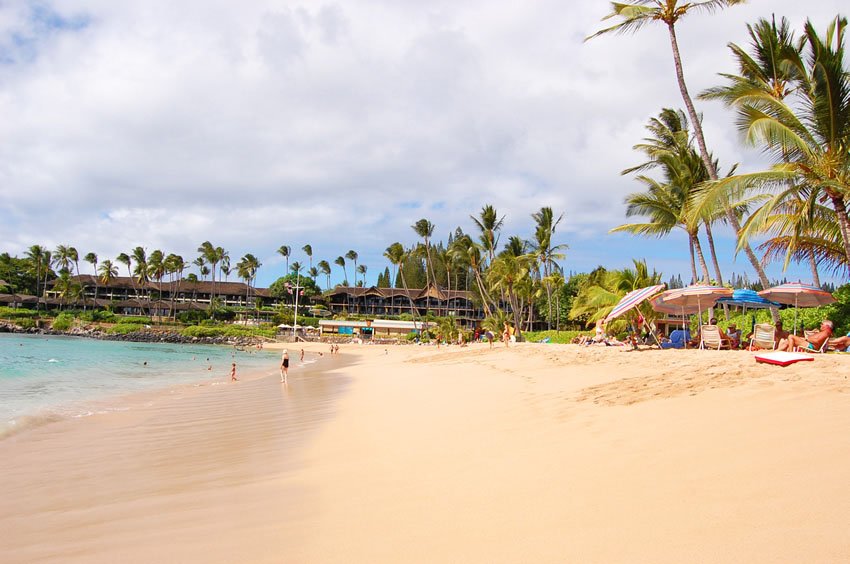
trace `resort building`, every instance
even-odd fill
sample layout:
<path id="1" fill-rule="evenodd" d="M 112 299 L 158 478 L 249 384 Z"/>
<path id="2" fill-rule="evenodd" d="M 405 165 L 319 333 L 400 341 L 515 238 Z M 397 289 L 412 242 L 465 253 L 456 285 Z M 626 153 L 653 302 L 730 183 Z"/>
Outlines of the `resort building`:
<path id="1" fill-rule="evenodd" d="M 161 315 L 169 315 L 171 311 L 184 311 L 194 309 L 207 309 L 213 296 L 220 305 L 230 307 L 254 307 L 256 301 L 260 307 L 277 305 L 277 301 L 269 292 L 268 288 L 255 288 L 241 282 L 224 282 L 194 281 L 183 279 L 172 282 L 162 282 L 150 281 L 142 285 L 133 278 L 127 277 L 115 277 L 107 284 L 102 283 L 98 277 L 91 275 L 72 276 L 72 281 L 81 286 L 81 296 L 70 303 L 76 307 L 110 307 L 117 313 L 135 315 L 144 313 L 156 316 Z M 43 303 L 47 305 L 62 305 L 65 301 L 56 289 L 56 279 L 48 284 Z"/>
<path id="2" fill-rule="evenodd" d="M 430 284 L 424 289 L 413 289 L 365 287 L 337 287 L 325 295 L 329 309 L 333 315 L 354 314 L 378 317 L 403 315 L 404 314 L 423 316 L 429 313 L 436 316 L 450 316 L 455 318 L 462 327 L 473 327 L 485 318 L 484 310 L 473 301 L 473 294 L 467 291 L 457 290 L 448 290 Z"/>

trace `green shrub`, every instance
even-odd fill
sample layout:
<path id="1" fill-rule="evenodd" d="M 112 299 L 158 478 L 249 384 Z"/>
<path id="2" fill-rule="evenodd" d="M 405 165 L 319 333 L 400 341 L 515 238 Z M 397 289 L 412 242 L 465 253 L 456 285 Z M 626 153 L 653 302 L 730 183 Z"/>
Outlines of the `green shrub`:
<path id="1" fill-rule="evenodd" d="M 20 308 L 0 307 L 0 318 L 7 319 L 31 319 L 37 316 L 37 311 Z"/>
<path id="2" fill-rule="evenodd" d="M 35 320 L 30 318 L 20 318 L 15 321 L 15 324 L 19 326 L 22 330 L 28 330 L 34 328 L 36 324 Z"/>
<path id="3" fill-rule="evenodd" d="M 131 333 L 142 331 L 144 328 L 143 324 L 136 323 L 132 323 L 120 322 L 106 330 L 108 333 L 125 335 Z"/>
<path id="4" fill-rule="evenodd" d="M 60 313 L 54 320 L 52 324 L 52 329 L 59 331 L 68 331 L 72 326 L 74 321 L 74 317 L 69 313 Z"/>
<path id="5" fill-rule="evenodd" d="M 125 317 L 118 317 L 119 323 L 143 324 L 151 324 L 152 321 L 150 317 L 140 316 L 129 316 Z"/>
<path id="6" fill-rule="evenodd" d="M 567 344 L 572 342 L 572 340 L 583 335 L 592 335 L 592 333 L 585 331 L 577 331 L 573 330 L 565 331 L 559 331 L 551 330 L 549 331 L 527 331 L 522 333 L 522 337 L 529 342 L 537 342 L 547 338 L 553 343 Z"/>

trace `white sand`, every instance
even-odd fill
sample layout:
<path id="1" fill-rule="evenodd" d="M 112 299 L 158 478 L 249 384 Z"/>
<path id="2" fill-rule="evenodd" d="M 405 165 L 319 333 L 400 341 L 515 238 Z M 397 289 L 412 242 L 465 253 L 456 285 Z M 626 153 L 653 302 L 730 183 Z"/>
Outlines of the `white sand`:
<path id="1" fill-rule="evenodd" d="M 172 393 L 131 411 L 50 425 L 0 442 L 0 562 L 115 562 L 185 561 L 204 562 L 842 562 L 850 560 L 850 495 L 845 484 L 850 453 L 850 385 L 845 377 L 850 356 L 827 355 L 785 368 L 756 364 L 748 352 L 666 351 L 626 352 L 609 348 L 522 344 L 509 349 L 345 346 L 340 357 L 330 357 L 324 344 L 306 347 L 326 354 L 314 366 L 330 370 L 323 375 L 299 372 L 296 352 L 288 388 L 271 378 Z"/>

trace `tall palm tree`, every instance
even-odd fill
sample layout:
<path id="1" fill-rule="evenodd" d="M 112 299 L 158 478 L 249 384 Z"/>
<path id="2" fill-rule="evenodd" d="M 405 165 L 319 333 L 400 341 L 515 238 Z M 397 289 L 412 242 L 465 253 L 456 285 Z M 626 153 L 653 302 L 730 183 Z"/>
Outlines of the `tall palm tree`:
<path id="1" fill-rule="evenodd" d="M 426 284 L 429 279 L 436 287 L 437 283 L 436 277 L 434 275 L 433 262 L 431 257 L 430 244 L 430 238 L 433 236 L 434 226 L 429 220 L 422 218 L 413 225 L 411 226 L 418 236 L 423 237 L 425 248 L 426 270 Z"/>
<path id="2" fill-rule="evenodd" d="M 109 287 L 114 279 L 117 278 L 119 273 L 118 268 L 110 259 L 106 259 L 101 262 L 97 272 L 98 273 L 100 282 Z"/>
<path id="3" fill-rule="evenodd" d="M 482 303 L 485 314 L 488 318 L 492 315 L 494 307 L 490 307 L 494 303 L 487 289 L 487 286 L 484 281 L 484 262 L 482 254 L 483 247 L 475 243 L 468 235 L 463 238 L 455 241 L 455 253 L 462 262 L 467 265 L 472 272 Z"/>
<path id="4" fill-rule="evenodd" d="M 84 256 L 84 260 L 92 265 L 95 274 L 94 278 L 95 284 L 95 297 L 94 295 L 95 302 L 98 298 L 98 294 L 99 286 L 96 275 L 97 271 L 98 263 L 98 258 L 97 254 L 93 252 L 89 252 Z"/>
<path id="5" fill-rule="evenodd" d="M 362 275 L 362 283 L 363 287 L 366 287 L 366 274 L 368 269 L 367 265 L 363 264 L 360 264 L 357 268 L 357 272 Z"/>
<path id="6" fill-rule="evenodd" d="M 398 270 L 402 283 L 405 294 L 408 299 L 412 316 L 413 316 L 414 330 L 418 330 L 416 324 L 418 316 L 418 310 L 411 295 L 407 284 L 403 266 L 411 253 L 399 243 L 394 243 L 386 249 L 384 255 Z"/>
<path id="7" fill-rule="evenodd" d="M 501 230 L 505 216 L 499 218 L 495 208 L 491 205 L 487 204 L 482 209 L 478 217 L 470 216 L 476 226 L 481 231 L 480 238 L 483 249 L 486 251 L 491 262 L 495 257 L 499 237 L 497 232 Z"/>
<path id="8" fill-rule="evenodd" d="M 145 249 L 140 246 L 136 246 L 131 253 L 132 258 L 135 262 L 135 266 L 133 270 L 132 277 L 138 285 L 143 288 L 146 288 L 150 278 L 148 272 L 148 260 Z M 145 315 L 144 308 L 140 303 L 140 307 L 142 311 L 142 315 Z M 138 287 L 136 290 L 136 297 L 139 301 Z M 150 299 L 150 293 L 148 289 L 147 294 Z"/>
<path id="9" fill-rule="evenodd" d="M 344 275 L 345 285 L 347 286 L 348 284 L 345 258 L 343 256 L 339 256 L 335 259 L 334 263 L 337 265 L 342 267 L 344 271 Z"/>
<path id="10" fill-rule="evenodd" d="M 801 197 L 813 203 L 823 200 L 830 203 L 839 227 L 845 255 L 850 261 L 850 220 L 846 204 L 850 196 L 850 156 L 847 149 L 850 144 L 850 77 L 843 59 L 846 19 L 837 17 L 828 27 L 825 37 L 821 37 L 810 22 L 806 23 L 801 51 L 794 48 L 794 44 L 781 46 L 778 57 L 783 67 L 790 70 L 769 88 L 751 77 L 752 72 L 744 68 L 738 77 L 727 77 L 727 85 L 706 92 L 706 97 L 719 99 L 738 111 L 738 127 L 750 144 L 763 146 L 778 162 L 767 171 L 737 175 L 711 184 L 700 197 L 703 202 L 709 202 L 720 193 L 754 191 L 778 191 L 760 210 L 760 222 L 751 223 L 748 230 L 740 232 L 739 245 L 745 244 L 752 233 L 757 233 L 770 218 L 770 210 L 781 205 L 785 199 L 798 197 L 797 192 L 812 193 Z M 780 26 L 765 29 L 765 34 L 773 32 L 772 43 L 790 42 Z M 749 63 L 741 48 L 734 51 L 742 66 Z M 786 190 L 789 186 L 798 190 Z"/>
<path id="11" fill-rule="evenodd" d="M 311 266 L 308 271 L 308 274 L 311 279 L 314 283 L 319 274 L 319 270 L 317 267 Z"/>
<path id="12" fill-rule="evenodd" d="M 669 35 L 678 86 L 692 124 L 700 155 L 711 180 L 718 180 L 717 169 L 707 148 L 700 117 L 695 108 L 686 84 L 676 31 L 676 24 L 684 17 L 692 12 L 713 12 L 726 7 L 743 3 L 743 0 L 710 0 L 687 2 L 676 0 L 631 0 L 627 2 L 612 2 L 612 12 L 603 19 L 620 18 L 620 22 L 610 27 L 603 29 L 588 37 L 584 41 L 609 33 L 632 33 L 640 30 L 650 23 L 659 22 L 665 25 Z M 764 287 L 768 287 L 770 283 L 762 266 L 749 244 L 744 244 L 742 248 Z M 741 230 L 741 225 L 734 209 L 730 206 L 726 206 L 724 211 L 729 224 L 737 235 Z"/>
<path id="13" fill-rule="evenodd" d="M 137 295 L 136 286 L 132 271 L 132 258 L 126 253 L 121 252 L 116 258 L 116 261 L 126 266 L 128 274 L 128 278 L 134 291 L 134 295 L 138 296 Z"/>
<path id="14" fill-rule="evenodd" d="M 285 258 L 286 265 L 285 268 L 285 272 L 289 272 L 289 258 L 291 254 L 291 247 L 286 245 L 281 245 L 276 252 Z"/>
<path id="15" fill-rule="evenodd" d="M 397 275 L 396 273 L 401 263 L 401 258 L 404 254 L 404 248 L 400 242 L 394 242 L 385 249 L 383 256 L 387 258 L 393 268 L 393 271 L 391 287 L 395 287 L 395 282 Z"/>
<path id="16" fill-rule="evenodd" d="M 536 223 L 534 247 L 534 254 L 542 270 L 540 278 L 546 291 L 548 312 L 547 321 L 547 329 L 551 330 L 552 307 L 551 276 L 557 265 L 556 261 L 564 258 L 563 250 L 567 249 L 567 245 L 563 244 L 553 245 L 552 241 L 557 227 L 563 218 L 563 212 L 556 220 L 552 208 L 544 206 L 537 212 L 533 213 L 532 217 Z"/>
<path id="17" fill-rule="evenodd" d="M 515 248 L 511 248 L 507 251 L 502 253 L 491 263 L 487 273 L 487 280 L 491 287 L 503 292 L 508 301 L 512 314 L 517 337 L 521 337 L 522 311 L 517 290 L 523 279 L 529 276 L 531 265 L 533 259 L 532 255 L 522 254 L 518 255 L 514 254 Z"/>
<path id="18" fill-rule="evenodd" d="M 359 256 L 357 252 L 353 250 L 349 250 L 345 255 L 345 258 L 351 261 L 353 261 L 354 265 L 354 270 L 356 273 L 357 266 L 357 260 Z M 356 274 L 355 275 L 355 286 L 356 284 Z"/>
<path id="19" fill-rule="evenodd" d="M 614 228 L 611 232 L 623 231 L 646 236 L 665 237 L 676 227 L 684 229 L 688 235 L 693 279 L 698 280 L 694 258 L 695 251 L 703 271 L 703 281 L 708 282 L 710 278 L 698 234 L 698 230 L 707 213 L 699 214 L 692 213 L 691 199 L 697 186 L 708 179 L 707 171 L 701 159 L 691 145 L 686 116 L 683 112 L 664 108 L 658 118 L 652 118 L 646 126 L 651 135 L 634 147 L 646 155 L 649 160 L 636 166 L 624 170 L 623 174 L 639 171 L 660 169 L 663 177 L 662 182 L 643 175 L 637 175 L 637 180 L 647 186 L 646 192 L 634 193 L 626 196 L 627 216 L 643 215 L 649 217 L 649 222 L 627 224 Z"/>
<path id="20" fill-rule="evenodd" d="M 171 279 L 169 284 L 172 318 L 176 320 L 176 298 L 179 293 L 182 280 L 182 275 L 187 266 L 182 256 L 171 253 L 165 259 L 166 268 Z"/>
<path id="21" fill-rule="evenodd" d="M 237 264 L 237 270 L 238 276 L 246 281 L 246 307 L 250 298 L 250 292 L 252 288 L 252 282 L 255 280 L 258 270 L 262 265 L 255 255 L 247 252 Z"/>
<path id="22" fill-rule="evenodd" d="M 30 263 L 32 268 L 35 272 L 36 278 L 36 295 L 41 298 L 40 285 L 45 264 L 45 259 L 50 255 L 49 251 L 40 245 L 31 245 L 25 254 Z M 38 311 L 39 305 L 37 301 L 36 308 Z M 47 262 L 49 263 L 49 258 Z"/>
<path id="23" fill-rule="evenodd" d="M 327 260 L 322 260 L 317 263 L 318 268 L 326 277 L 326 290 L 330 290 L 330 283 L 331 267 Z"/>
<path id="24" fill-rule="evenodd" d="M 209 310 L 213 319 L 215 316 L 214 304 L 215 298 L 215 284 L 217 267 L 225 255 L 225 250 L 221 247 L 216 247 L 209 241 L 205 241 L 196 249 L 210 266 L 211 282 L 210 301 Z"/>
<path id="25" fill-rule="evenodd" d="M 302 248 L 302 250 L 308 258 L 309 260 L 309 268 L 313 268 L 313 250 L 311 245 L 309 244 L 305 244 Z"/>

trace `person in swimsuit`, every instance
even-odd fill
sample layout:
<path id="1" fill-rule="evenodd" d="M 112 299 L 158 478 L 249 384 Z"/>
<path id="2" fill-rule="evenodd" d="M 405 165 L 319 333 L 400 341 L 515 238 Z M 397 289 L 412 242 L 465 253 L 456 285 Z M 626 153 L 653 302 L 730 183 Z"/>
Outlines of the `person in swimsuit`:
<path id="1" fill-rule="evenodd" d="M 232 364 L 230 376 L 231 376 L 231 381 L 237 381 L 236 374 L 236 364 L 234 361 Z"/>
<path id="2" fill-rule="evenodd" d="M 820 350 L 824 343 L 832 336 L 834 327 L 833 322 L 829 320 L 824 320 L 821 325 L 819 331 L 806 339 L 795 335 L 790 335 L 785 339 L 781 340 L 777 348 L 780 351 L 793 351 L 795 347 L 817 351 Z"/>
<path id="3" fill-rule="evenodd" d="M 288 350 L 285 349 L 283 352 L 281 362 L 280 368 L 281 376 L 281 382 L 287 383 L 288 374 L 289 360 Z"/>

